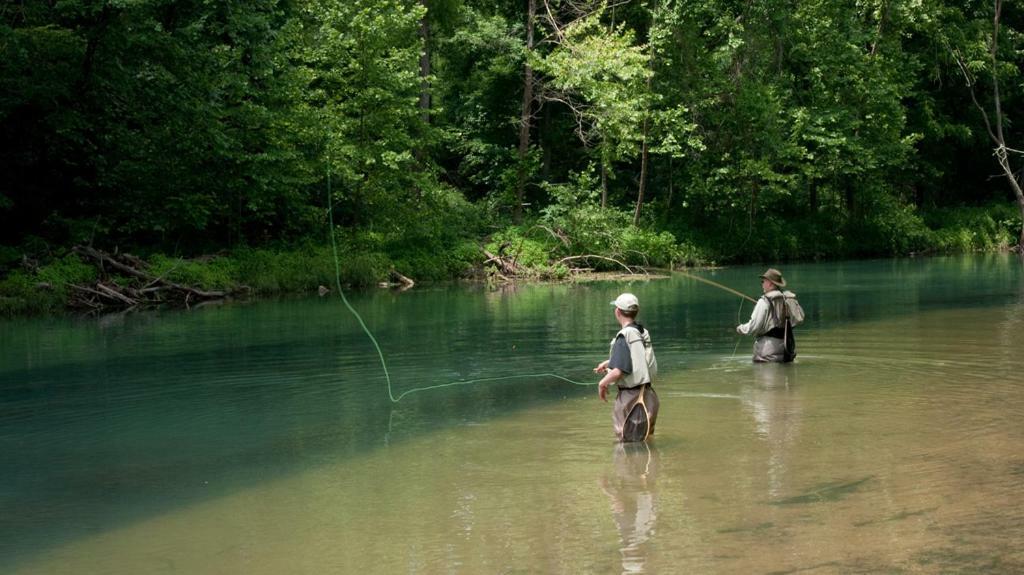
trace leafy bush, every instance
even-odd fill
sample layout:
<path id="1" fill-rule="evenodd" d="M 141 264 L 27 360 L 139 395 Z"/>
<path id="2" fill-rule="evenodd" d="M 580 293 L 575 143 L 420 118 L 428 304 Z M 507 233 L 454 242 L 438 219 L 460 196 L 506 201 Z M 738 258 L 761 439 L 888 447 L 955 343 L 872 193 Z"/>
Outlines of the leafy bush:
<path id="1" fill-rule="evenodd" d="M 334 257 L 330 246 L 324 247 L 308 247 L 292 251 L 259 250 L 251 249 L 237 251 L 231 256 L 235 263 L 235 280 L 239 283 L 250 286 L 257 293 L 305 292 L 316 290 L 319 285 L 333 285 L 335 277 Z M 343 283 L 367 285 L 376 281 L 377 274 L 366 272 L 367 265 L 363 258 L 345 258 L 339 255 L 339 264 Z M 366 280 L 367 275 L 373 276 Z"/>
<path id="2" fill-rule="evenodd" d="M 912 205 L 905 204 L 887 193 L 878 193 L 867 199 L 867 215 L 862 219 L 851 224 L 851 237 L 857 237 L 860 241 L 857 248 L 864 255 L 886 254 L 891 255 L 905 254 L 925 249 L 930 244 L 931 234 L 923 219 Z"/>
<path id="3" fill-rule="evenodd" d="M 932 248 L 947 252 L 960 252 L 976 250 L 1005 249 L 1015 244 L 1020 231 L 1021 222 L 1019 210 L 1011 204 L 1000 203 L 994 205 L 975 207 L 962 207 L 932 210 L 925 214 L 925 221 L 934 231 L 932 235 Z"/>
<path id="4" fill-rule="evenodd" d="M 542 239 L 535 239 L 527 237 L 527 233 L 533 230 L 529 227 L 525 228 L 517 227 L 509 227 L 493 235 L 484 248 L 490 253 L 513 260 L 517 265 L 529 268 L 539 268 L 547 266 L 553 246 L 554 240 L 546 241 Z"/>
<path id="5" fill-rule="evenodd" d="M 28 313 L 39 313 L 59 310 L 67 299 L 71 284 L 91 283 L 95 279 L 96 273 L 93 267 L 83 262 L 74 254 L 68 254 L 41 267 L 34 273 L 21 270 L 14 271 L 0 283 L 0 315 L 9 316 Z"/>
<path id="6" fill-rule="evenodd" d="M 574 175 L 570 182 L 565 184 L 549 184 L 545 188 L 553 200 L 541 213 L 537 227 L 547 233 L 552 252 L 562 257 L 588 255 L 601 256 L 590 261 L 598 269 L 617 269 L 618 264 L 600 258 L 610 258 L 629 265 L 668 266 L 675 262 L 698 263 L 706 258 L 691 244 L 682 247 L 674 235 L 667 231 L 658 231 L 632 225 L 633 215 L 630 211 L 609 207 L 602 208 L 598 203 L 599 192 L 595 169 L 591 169 Z"/>
<path id="7" fill-rule="evenodd" d="M 621 230 L 619 234 L 619 249 L 627 263 L 663 267 L 671 265 L 675 261 L 679 260 L 682 253 L 673 235 L 667 231 L 657 232 L 630 226 Z"/>
<path id="8" fill-rule="evenodd" d="M 236 262 L 231 259 L 220 256 L 216 256 L 204 259 L 196 259 L 188 260 L 180 258 L 172 258 L 162 255 L 155 255 L 150 260 L 149 274 L 174 282 L 203 288 L 209 290 L 215 290 L 231 288 L 237 284 L 238 271 Z"/>
<path id="9" fill-rule="evenodd" d="M 59 307 L 61 300 L 51 292 L 43 292 L 36 287 L 36 281 L 28 274 L 17 270 L 0 282 L 0 316 L 10 317 L 21 314 L 46 312 Z"/>

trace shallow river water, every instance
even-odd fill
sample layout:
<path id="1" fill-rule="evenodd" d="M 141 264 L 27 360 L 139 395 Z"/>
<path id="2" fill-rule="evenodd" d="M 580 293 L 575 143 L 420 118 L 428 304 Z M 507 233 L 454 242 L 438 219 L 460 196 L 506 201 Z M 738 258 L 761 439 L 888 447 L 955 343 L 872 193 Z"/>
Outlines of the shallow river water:
<path id="1" fill-rule="evenodd" d="M 509 288 L 444 287 L 348 294 L 383 350 L 391 388 L 373 344 L 337 296 L 86 319 L 23 320 L 0 322 L 0 572 L 13 574 L 558 573 L 1024 573 L 1024 276 L 1021 260 L 1011 255 L 978 256 L 789 265 L 782 269 L 808 315 L 797 333 L 799 357 L 792 365 L 752 365 L 749 341 L 732 330 L 751 313 L 751 303 L 686 277 Z M 611 436 L 610 405 L 598 400 L 592 367 L 605 357 L 616 328 L 609 301 L 627 289 L 637 294 L 658 355 L 661 410 L 655 439 L 623 448 Z M 735 267 L 694 273 L 755 296 L 762 268 Z"/>

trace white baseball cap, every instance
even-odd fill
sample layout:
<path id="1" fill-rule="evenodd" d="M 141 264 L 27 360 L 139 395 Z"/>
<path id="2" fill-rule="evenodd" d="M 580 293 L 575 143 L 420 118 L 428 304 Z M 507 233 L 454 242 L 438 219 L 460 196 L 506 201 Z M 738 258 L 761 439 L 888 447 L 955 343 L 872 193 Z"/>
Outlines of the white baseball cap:
<path id="1" fill-rule="evenodd" d="M 623 311 L 636 311 L 639 309 L 639 305 L 637 297 L 630 293 L 621 293 L 615 300 L 610 303 Z"/>

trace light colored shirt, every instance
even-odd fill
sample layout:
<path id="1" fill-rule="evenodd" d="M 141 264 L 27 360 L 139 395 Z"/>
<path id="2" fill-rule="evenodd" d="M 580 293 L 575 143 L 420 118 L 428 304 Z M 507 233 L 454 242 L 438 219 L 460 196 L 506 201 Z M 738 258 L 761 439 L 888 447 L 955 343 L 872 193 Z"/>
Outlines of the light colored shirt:
<path id="1" fill-rule="evenodd" d="M 750 335 L 759 336 L 776 327 L 781 325 L 771 312 L 769 300 L 766 296 L 758 299 L 753 311 L 750 319 L 747 323 L 737 326 L 736 331 L 743 335 Z"/>

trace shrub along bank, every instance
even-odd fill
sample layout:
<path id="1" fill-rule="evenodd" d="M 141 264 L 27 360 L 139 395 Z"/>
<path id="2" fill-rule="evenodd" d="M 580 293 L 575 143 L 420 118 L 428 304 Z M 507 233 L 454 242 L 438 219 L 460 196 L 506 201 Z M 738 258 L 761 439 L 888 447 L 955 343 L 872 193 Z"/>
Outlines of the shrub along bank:
<path id="1" fill-rule="evenodd" d="M 312 241 L 275 248 L 243 248 L 187 259 L 154 252 L 142 255 L 149 275 L 205 290 L 233 291 L 244 285 L 254 297 L 317 292 L 319 286 L 333 287 L 338 279 L 345 287 L 368 287 L 387 281 L 392 269 L 419 282 L 470 279 L 500 281 L 517 279 L 562 281 L 579 273 L 731 263 L 832 259 L 838 257 L 893 256 L 1003 250 L 1012 249 L 1021 218 L 1013 207 L 1004 204 L 925 211 L 892 211 L 886 216 L 843 229 L 771 219 L 759 222 L 753 233 L 723 236 L 675 234 L 631 225 L 629 212 L 585 204 L 573 209 L 551 210 L 529 223 L 501 228 L 482 238 L 469 238 L 457 233 L 431 240 L 368 232 L 338 234 L 336 246 Z M 60 312 L 67 309 L 74 287 L 96 280 L 98 269 L 67 249 L 42 250 L 36 245 L 36 251 L 0 247 L 0 317 Z M 514 272 L 501 267 L 513 263 Z"/>

